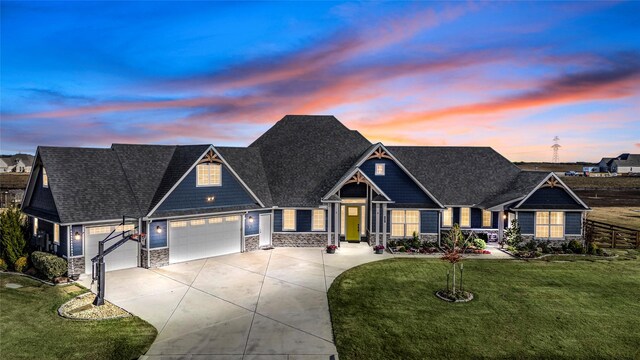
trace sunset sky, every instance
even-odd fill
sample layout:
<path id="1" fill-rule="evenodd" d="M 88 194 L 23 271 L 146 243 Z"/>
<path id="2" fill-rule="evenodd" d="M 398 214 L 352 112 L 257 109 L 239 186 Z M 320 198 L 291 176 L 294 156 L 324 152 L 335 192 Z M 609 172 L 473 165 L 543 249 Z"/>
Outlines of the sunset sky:
<path id="1" fill-rule="evenodd" d="M 560 136 L 560 161 L 598 161 L 601 157 L 640 151 L 640 2 L 406 2 L 338 3 L 334 2 L 220 3 L 125 2 L 103 3 L 81 2 L 2 2 L 1 8 L 1 153 L 34 152 L 38 145 L 75 146 L 107 146 L 116 142 L 177 144 L 196 143 L 246 146 L 286 114 L 332 114 L 373 142 L 381 141 L 388 145 L 490 145 L 513 161 L 550 161 L 553 136 Z"/>

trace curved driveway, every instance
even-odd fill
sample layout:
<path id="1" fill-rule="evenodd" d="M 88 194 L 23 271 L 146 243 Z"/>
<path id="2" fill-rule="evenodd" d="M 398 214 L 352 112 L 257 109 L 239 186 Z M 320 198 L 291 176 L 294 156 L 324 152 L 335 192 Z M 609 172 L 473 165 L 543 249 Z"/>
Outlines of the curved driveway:
<path id="1" fill-rule="evenodd" d="M 106 282 L 106 299 L 139 316 L 155 326 L 160 333 L 144 358 L 156 359 L 328 359 L 337 353 L 333 339 L 326 292 L 335 277 L 347 269 L 360 264 L 392 257 L 390 254 L 375 255 L 367 244 L 343 244 L 335 255 L 329 254 L 318 248 L 279 248 L 217 257 L 177 264 L 150 270 L 139 268 L 108 272 Z M 89 286 L 87 279 L 82 279 L 83 284 Z"/>

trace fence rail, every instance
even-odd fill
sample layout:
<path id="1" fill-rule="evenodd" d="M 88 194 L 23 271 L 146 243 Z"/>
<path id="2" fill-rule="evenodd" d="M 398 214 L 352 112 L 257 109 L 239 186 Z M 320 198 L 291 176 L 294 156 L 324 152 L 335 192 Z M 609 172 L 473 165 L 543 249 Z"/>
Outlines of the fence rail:
<path id="1" fill-rule="evenodd" d="M 635 229 L 628 228 L 593 220 L 585 220 L 584 227 L 586 241 L 595 243 L 598 247 L 605 248 L 631 249 L 634 248 L 640 249 L 640 231 Z"/>

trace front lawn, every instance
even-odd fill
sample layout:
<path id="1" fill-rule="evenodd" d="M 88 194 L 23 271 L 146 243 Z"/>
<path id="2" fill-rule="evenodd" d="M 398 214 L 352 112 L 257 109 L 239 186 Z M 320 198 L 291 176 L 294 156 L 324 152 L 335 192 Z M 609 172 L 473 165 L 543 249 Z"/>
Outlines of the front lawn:
<path id="1" fill-rule="evenodd" d="M 445 287 L 446 273 L 450 266 L 441 260 L 427 259 L 394 259 L 367 264 L 351 269 L 335 279 L 328 295 L 335 340 L 341 360 L 358 359 L 499 358 L 580 358 L 639 359 L 640 354 L 640 262 L 633 254 L 631 260 L 563 261 L 465 260 L 464 288 L 473 292 L 476 298 L 469 303 L 451 304 L 435 298 L 434 291 Z"/>
<path id="2" fill-rule="evenodd" d="M 147 350 L 157 335 L 156 329 L 148 323 L 137 317 L 98 321 L 82 321 L 65 319 L 56 314 L 59 306 L 76 295 L 88 291 L 73 285 L 52 287 L 28 278 L 15 275 L 0 274 L 0 357 L 7 359 L 136 359 Z M 7 283 L 19 284 L 24 286 L 18 289 L 6 288 Z"/>

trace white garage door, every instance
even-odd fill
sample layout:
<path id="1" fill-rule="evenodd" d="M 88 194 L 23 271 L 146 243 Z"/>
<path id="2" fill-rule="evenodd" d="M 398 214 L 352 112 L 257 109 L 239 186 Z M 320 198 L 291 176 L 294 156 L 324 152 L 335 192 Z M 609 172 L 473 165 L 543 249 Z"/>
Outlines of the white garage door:
<path id="1" fill-rule="evenodd" d="M 130 268 L 138 266 L 138 242 L 132 241 L 128 241 L 104 257 L 107 271 Z M 117 226 L 96 226 L 85 228 L 85 273 L 91 274 L 92 268 L 92 264 L 91 259 L 98 254 L 98 242 L 106 238 Z M 118 237 L 105 243 L 105 250 L 111 245 L 115 244 L 122 237 Z M 128 230 L 133 229 L 134 225 L 125 225 L 124 230 Z M 118 227 L 118 231 L 123 231 L 122 227 Z"/>
<path id="2" fill-rule="evenodd" d="M 169 228 L 170 263 L 174 263 L 221 255 L 240 252 L 241 250 L 241 216 L 236 215 L 234 216 L 204 218 L 189 220 L 171 221 Z"/>

